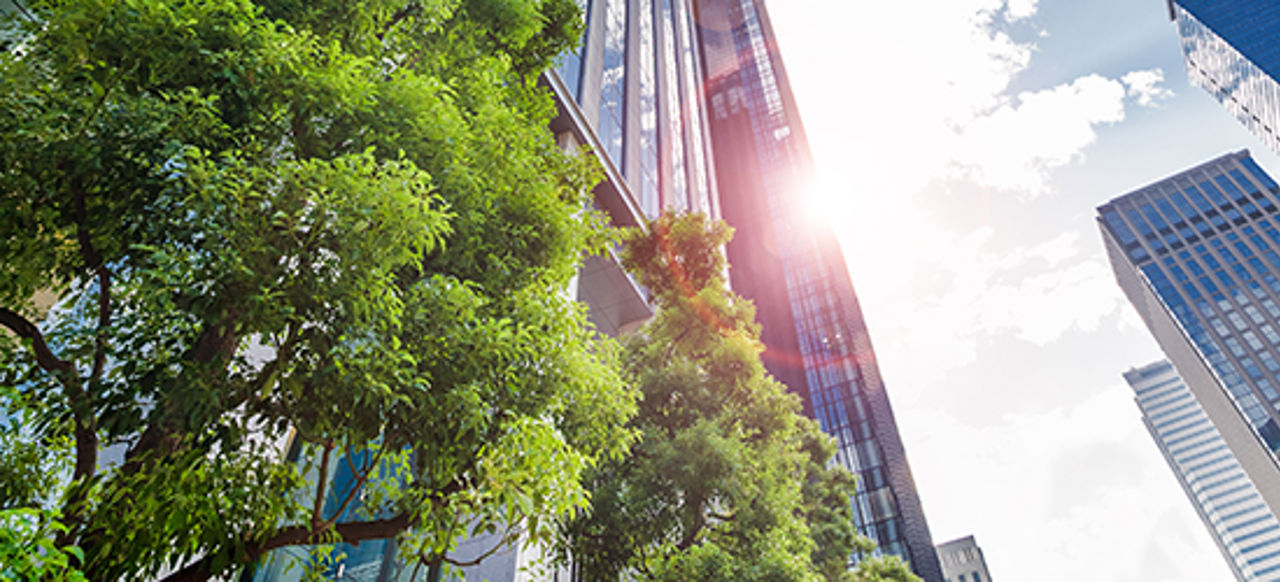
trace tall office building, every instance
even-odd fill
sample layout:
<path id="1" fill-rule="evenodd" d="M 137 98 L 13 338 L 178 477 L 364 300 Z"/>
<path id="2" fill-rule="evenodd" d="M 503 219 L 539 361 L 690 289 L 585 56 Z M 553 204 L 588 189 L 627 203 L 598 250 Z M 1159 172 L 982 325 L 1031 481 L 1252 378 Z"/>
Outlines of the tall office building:
<path id="1" fill-rule="evenodd" d="M 697 23 L 704 64 L 715 172 L 724 219 L 737 230 L 728 250 L 731 286 L 756 304 L 766 347 L 765 362 L 772 373 L 801 396 L 805 409 L 838 444 L 837 461 L 858 475 L 855 518 L 859 531 L 876 541 L 881 551 L 901 556 L 928 582 L 941 582 L 942 575 L 896 425 L 840 247 L 830 227 L 803 220 L 797 211 L 813 166 L 805 134 L 762 0 L 697 0 Z"/>
<path id="2" fill-rule="evenodd" d="M 1262 501 L 1262 497 L 1190 390 L 1167 360 L 1125 372 L 1124 377 L 1136 393 L 1135 399 L 1142 413 L 1143 421 L 1238 581 L 1247 582 L 1280 579 L 1280 522 Z"/>
<path id="3" fill-rule="evenodd" d="M 666 210 L 692 210 L 727 219 L 738 231 L 728 250 L 733 288 L 755 301 L 763 324 L 769 369 L 801 395 L 806 408 L 839 443 L 839 461 L 860 476 L 855 504 L 857 528 L 880 544 L 880 551 L 903 556 L 927 582 L 942 582 L 941 572 L 840 250 L 832 232 L 794 223 L 787 210 L 795 206 L 796 184 L 811 171 L 809 152 L 761 3 L 736 0 L 581 0 L 587 24 L 582 45 L 542 80 L 555 96 L 560 112 L 550 127 L 565 148 L 587 145 L 602 164 L 606 179 L 595 190 L 595 204 L 618 226 L 633 226 Z M 642 322 L 650 313 L 642 293 L 609 256 L 590 258 L 579 277 L 577 296 L 589 305 L 589 317 L 602 331 L 616 335 Z M 465 573 L 468 580 L 514 581 L 544 578 L 522 570 L 538 558 L 538 547 L 496 553 Z M 397 579 L 391 545 L 359 553 L 367 559 L 336 564 L 330 573 L 370 580 Z M 482 537 L 464 541 L 456 557 L 463 561 L 492 547 L 494 539 Z"/>
<path id="4" fill-rule="evenodd" d="M 1280 4 L 1265 0 L 1167 0 L 1170 18 L 1176 22 L 1188 74 L 1192 82 L 1208 91 L 1259 138 L 1276 152 L 1280 152 L 1280 45 L 1274 40 L 1280 37 Z"/>
<path id="5" fill-rule="evenodd" d="M 990 582 L 991 578 L 983 552 L 972 535 L 957 539 L 937 545 L 937 551 L 946 582 Z"/>
<path id="6" fill-rule="evenodd" d="M 1280 270 L 1280 186 L 1255 163 L 1246 150 L 1222 156 L 1116 198 L 1098 208 L 1098 220 L 1117 281 L 1222 438 L 1227 448 L 1209 455 L 1200 462 L 1228 463 L 1232 456 L 1257 489 L 1271 514 L 1280 513 L 1280 465 L 1275 452 L 1280 448 Z"/>

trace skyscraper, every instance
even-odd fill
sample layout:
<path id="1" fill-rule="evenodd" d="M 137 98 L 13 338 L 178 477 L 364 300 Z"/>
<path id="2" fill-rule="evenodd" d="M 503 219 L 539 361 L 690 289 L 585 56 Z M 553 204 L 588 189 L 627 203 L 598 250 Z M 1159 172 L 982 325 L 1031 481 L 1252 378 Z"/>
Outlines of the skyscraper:
<path id="1" fill-rule="evenodd" d="M 1117 281 L 1222 438 L 1227 448 L 1208 454 L 1202 461 L 1222 468 L 1233 461 L 1243 468 L 1272 514 L 1280 515 L 1280 465 L 1275 454 L 1280 447 L 1280 266 L 1280 186 L 1255 163 L 1246 150 L 1222 156 L 1116 198 L 1098 208 L 1098 220 Z"/>
<path id="2" fill-rule="evenodd" d="M 881 551 L 901 556 L 928 582 L 941 582 L 942 574 L 844 258 L 831 227 L 803 220 L 797 211 L 813 167 L 806 137 L 762 0 L 700 0 L 696 3 L 698 31 L 704 61 L 714 164 L 723 217 L 737 232 L 728 247 L 731 287 L 756 303 L 770 372 L 800 395 L 806 410 L 838 444 L 837 461 L 859 476 L 854 518 L 860 532 L 876 541 Z"/>
<path id="3" fill-rule="evenodd" d="M 838 460 L 860 477 L 854 504 L 858 529 L 878 543 L 882 552 L 903 556 L 927 582 L 941 582 L 942 575 L 846 268 L 833 231 L 793 221 L 798 186 L 811 171 L 811 159 L 762 2 L 737 0 L 579 0 L 587 23 L 582 45 L 541 80 L 554 94 L 560 112 L 550 127 L 565 148 L 587 146 L 602 165 L 606 179 L 595 189 L 595 207 L 607 213 L 614 226 L 635 226 L 665 210 L 691 210 L 725 218 L 738 231 L 728 250 L 734 290 L 756 302 L 770 371 L 800 395 L 806 409 L 839 444 Z M 640 290 L 610 257 L 592 257 L 580 273 L 576 293 L 589 307 L 589 317 L 604 333 L 619 334 L 641 322 L 651 313 Z M 520 570 L 539 554 L 537 547 L 498 552 L 467 571 L 467 580 L 508 581 L 542 579 Z M 361 563 L 345 562 L 344 575 L 360 574 L 370 580 L 394 579 L 393 546 Z M 455 559 L 468 560 L 493 547 L 496 535 L 464 541 Z"/>
<path id="4" fill-rule="evenodd" d="M 1242 582 L 1280 579 L 1280 522 L 1262 501 L 1261 495 L 1229 450 L 1228 446 L 1192 393 L 1167 360 L 1124 372 L 1124 378 L 1134 390 L 1144 423 L 1237 579 Z"/>
<path id="5" fill-rule="evenodd" d="M 937 545 L 937 551 L 946 582 L 991 582 L 991 577 L 986 564 L 984 554 L 972 535 L 957 539 Z"/>
<path id="6" fill-rule="evenodd" d="M 1280 152 L 1280 60 L 1280 44 L 1274 41 L 1280 37 L 1280 3 L 1260 0 L 1167 0 L 1170 18 L 1176 22 L 1188 74 L 1192 82 L 1208 91 L 1260 139 L 1275 151 Z"/>

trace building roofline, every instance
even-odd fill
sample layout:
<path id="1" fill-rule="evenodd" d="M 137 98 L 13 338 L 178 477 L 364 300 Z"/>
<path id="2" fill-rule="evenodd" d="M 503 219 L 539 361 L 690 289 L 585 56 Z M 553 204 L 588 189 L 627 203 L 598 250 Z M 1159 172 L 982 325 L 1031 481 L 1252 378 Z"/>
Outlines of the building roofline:
<path id="1" fill-rule="evenodd" d="M 1100 216 L 1105 208 L 1133 195 L 1147 190 L 1155 186 L 1183 177 L 1207 167 L 1215 165 L 1227 159 L 1241 159 L 1252 156 L 1248 147 L 1237 151 L 1229 152 L 1187 168 L 1178 172 L 1147 183 L 1139 187 L 1131 189 L 1123 194 L 1112 198 L 1095 208 Z"/>

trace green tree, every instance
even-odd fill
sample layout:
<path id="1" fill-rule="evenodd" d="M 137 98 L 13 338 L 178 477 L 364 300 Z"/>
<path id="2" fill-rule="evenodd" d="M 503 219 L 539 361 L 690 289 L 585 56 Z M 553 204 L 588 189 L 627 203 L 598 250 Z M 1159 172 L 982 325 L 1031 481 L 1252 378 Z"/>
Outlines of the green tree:
<path id="1" fill-rule="evenodd" d="M 726 289 L 725 262 L 720 249 L 731 237 L 731 229 L 700 214 L 661 216 L 644 231 L 631 231 L 624 257 L 625 265 L 651 293 L 659 313 L 625 343 L 624 371 L 642 391 L 638 413 L 631 423 L 641 437 L 625 457 L 605 462 L 589 472 L 591 507 L 562 524 L 562 559 L 575 561 L 587 580 L 618 580 L 624 573 L 654 580 L 914 580 L 910 577 L 883 577 L 860 568 L 858 579 L 849 569 L 849 555 L 869 543 L 855 534 L 850 504 L 854 481 L 847 471 L 828 462 L 835 451 L 831 439 L 800 414 L 799 400 L 764 371 L 753 306 Z"/>
<path id="2" fill-rule="evenodd" d="M 3 24 L 11 42 L 0 57 L 0 321 L 0 404 L 14 420 L 4 437 L 47 448 L 56 487 L 4 493 L 0 508 L 54 503 L 66 528 L 51 547 L 81 547 L 84 571 L 94 580 L 136 579 L 175 569 L 172 579 L 206 579 L 253 562 L 274 548 L 398 536 L 404 554 L 438 565 L 467 529 L 509 528 L 537 541 L 551 534 L 552 517 L 585 503 L 580 472 L 626 447 L 634 399 L 566 289 L 582 256 L 607 244 L 600 217 L 583 211 L 596 173 L 588 160 L 559 151 L 545 128 L 555 108 L 535 77 L 580 35 L 581 19 L 574 0 L 26 0 Z M 326 491 L 325 473 L 346 462 L 360 490 Z M 40 290 L 57 292 L 60 304 L 39 325 L 31 299 Z M 281 462 L 285 434 L 300 448 L 299 463 Z M 120 462 L 102 464 L 101 452 L 120 451 Z M 339 521 L 355 503 L 360 519 Z"/>

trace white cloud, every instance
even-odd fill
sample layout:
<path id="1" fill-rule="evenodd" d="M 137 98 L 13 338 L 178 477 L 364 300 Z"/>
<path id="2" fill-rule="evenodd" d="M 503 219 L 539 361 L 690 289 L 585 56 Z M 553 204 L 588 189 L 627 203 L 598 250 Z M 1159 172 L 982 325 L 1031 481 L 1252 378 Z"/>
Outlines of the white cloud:
<path id="1" fill-rule="evenodd" d="M 913 463 L 935 541 L 973 533 L 984 549 L 994 579 L 998 580 L 1189 581 L 1229 579 L 1229 575 L 1167 466 L 1142 426 L 1131 392 L 1121 383 L 1077 404 L 1040 414 L 1006 416 L 1003 421 L 984 426 L 970 426 L 939 410 L 929 410 L 902 421 L 904 433 L 918 436 L 911 449 L 930 448 L 940 452 L 927 464 Z M 1178 568 L 1161 572 L 1160 559 L 1173 559 Z M 980 500 L 1000 499 L 998 508 Z M 998 548 L 1018 548 L 1015 556 Z"/>
<path id="2" fill-rule="evenodd" d="M 1173 91 L 1160 85 L 1164 82 L 1164 75 L 1162 69 L 1153 69 L 1132 71 L 1124 75 L 1121 79 L 1128 89 L 1128 95 L 1135 98 L 1138 105 L 1145 107 L 1156 105 L 1158 101 L 1170 98 L 1174 95 Z"/>
<path id="3" fill-rule="evenodd" d="M 893 369 L 895 385 L 914 390 L 936 385 L 955 370 L 977 361 L 980 345 L 997 337 L 1012 337 L 1039 346 L 1048 346 L 1071 332 L 1095 330 L 1116 313 L 1128 308 L 1105 260 L 1087 254 L 1078 231 L 1070 231 L 1032 245 L 1000 250 L 994 243 L 995 230 L 987 226 L 962 235 L 928 225 L 895 241 L 892 252 L 870 252 L 866 249 L 886 248 L 882 243 L 854 233 L 844 244 L 856 280 L 875 284 L 860 286 L 864 304 L 875 306 L 869 316 L 880 359 L 886 369 Z M 928 366 L 915 365 L 921 354 L 928 354 Z M 919 212 L 915 221 L 926 224 L 927 213 Z"/>
<path id="4" fill-rule="evenodd" d="M 953 161 L 962 173 L 981 185 L 1035 195 L 1046 191 L 1049 170 L 1068 164 L 1081 156 L 1082 150 L 1096 140 L 1095 126 L 1123 121 L 1125 88 L 1120 82 L 1095 75 L 1089 75 L 1043 91 L 1021 93 L 1016 99 L 973 121 L 964 128 Z"/>
<path id="5" fill-rule="evenodd" d="M 1011 22 L 1032 17 L 1036 12 L 1038 8 L 1038 0 L 1008 0 L 1005 16 L 1007 20 Z"/>
<path id="6" fill-rule="evenodd" d="M 1009 89 L 1040 55 L 1036 45 L 1074 33 L 1037 18 L 1038 0 L 938 0 L 864 3 L 787 0 L 769 6 L 820 172 L 830 221 L 840 225 L 840 233 L 936 541 L 976 533 L 998 580 L 1194 581 L 1227 579 L 1222 562 L 1144 429 L 1126 387 L 1101 388 L 1111 376 L 1087 355 L 1118 345 L 1116 334 L 1147 341 L 1142 324 L 1126 304 L 1101 253 L 1089 206 L 1108 193 L 1072 190 L 1055 181 L 1083 161 L 1091 146 L 1137 107 L 1155 106 L 1170 96 L 1161 71 L 1143 63 L 1125 75 L 1073 74 L 1013 93 Z M 1048 71 L 1090 66 L 1059 54 Z M 1126 343 L 1112 360 L 1149 357 Z"/>

